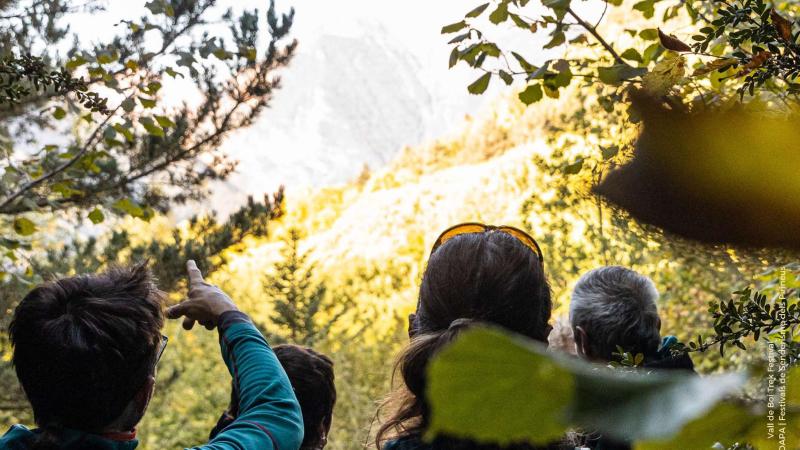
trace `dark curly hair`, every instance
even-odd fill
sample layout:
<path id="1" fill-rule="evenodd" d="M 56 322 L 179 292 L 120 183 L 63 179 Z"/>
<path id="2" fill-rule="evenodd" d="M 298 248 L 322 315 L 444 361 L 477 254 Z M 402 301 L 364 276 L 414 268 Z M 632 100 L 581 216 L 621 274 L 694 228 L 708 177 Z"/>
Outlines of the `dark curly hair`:
<path id="1" fill-rule="evenodd" d="M 164 320 L 163 309 L 163 294 L 157 289 L 145 264 L 110 269 L 104 273 L 69 277 L 42 284 L 26 295 L 16 308 L 9 330 L 10 339 L 13 346 L 13 362 L 17 375 L 32 406 L 36 423 L 47 432 L 65 427 L 91 432 L 101 431 L 120 416 L 154 371 L 154 365 Z"/>
<path id="2" fill-rule="evenodd" d="M 274 346 L 275 354 L 286 372 L 294 390 L 302 411 L 304 426 L 304 438 L 301 449 L 315 449 L 320 448 L 322 443 L 326 442 L 326 436 L 331 426 L 332 417 L 337 395 L 334 380 L 334 366 L 332 360 L 326 356 L 311 349 L 289 344 Z"/>

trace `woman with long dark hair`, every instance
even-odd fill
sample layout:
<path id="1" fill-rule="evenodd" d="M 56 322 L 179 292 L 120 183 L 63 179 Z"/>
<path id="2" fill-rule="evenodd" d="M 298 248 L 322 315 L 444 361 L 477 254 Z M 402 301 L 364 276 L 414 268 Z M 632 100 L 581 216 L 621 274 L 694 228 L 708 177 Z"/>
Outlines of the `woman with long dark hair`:
<path id="1" fill-rule="evenodd" d="M 431 442 L 423 442 L 422 437 L 430 420 L 430 410 L 425 398 L 427 364 L 435 354 L 461 331 L 478 322 L 493 324 L 544 343 L 550 331 L 549 321 L 552 307 L 550 288 L 545 277 L 542 252 L 534 239 L 521 230 L 510 227 L 497 227 L 474 223 L 456 225 L 445 231 L 435 242 L 421 285 L 416 313 L 410 316 L 409 335 L 411 342 L 399 358 L 395 373 L 401 376 L 403 382 L 384 406 L 393 410 L 377 433 L 376 444 L 382 450 L 488 450 L 500 447 L 483 445 L 447 436 L 438 436 Z M 530 445 L 520 444 L 506 449 L 533 449 Z"/>

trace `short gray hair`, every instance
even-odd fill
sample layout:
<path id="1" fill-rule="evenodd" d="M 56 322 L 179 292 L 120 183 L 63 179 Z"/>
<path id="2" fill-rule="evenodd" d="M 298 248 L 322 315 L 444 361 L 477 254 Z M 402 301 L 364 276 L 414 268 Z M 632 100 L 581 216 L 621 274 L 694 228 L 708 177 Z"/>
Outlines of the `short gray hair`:
<path id="1" fill-rule="evenodd" d="M 592 270 L 581 277 L 573 290 L 570 306 L 570 320 L 573 327 L 581 327 L 587 334 L 589 348 L 595 357 L 611 360 L 619 345 L 627 352 L 649 354 L 657 350 L 660 339 L 660 321 L 656 304 L 659 294 L 651 279 L 632 270 L 619 266 L 608 266 Z"/>

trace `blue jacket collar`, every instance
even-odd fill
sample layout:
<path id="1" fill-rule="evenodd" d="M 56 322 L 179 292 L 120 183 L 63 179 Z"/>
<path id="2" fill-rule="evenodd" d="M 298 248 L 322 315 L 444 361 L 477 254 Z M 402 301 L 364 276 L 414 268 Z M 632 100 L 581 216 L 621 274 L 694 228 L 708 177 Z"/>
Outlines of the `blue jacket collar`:
<path id="1" fill-rule="evenodd" d="M 95 448 L 106 450 L 132 450 L 136 448 L 139 442 L 135 438 L 135 432 L 129 433 L 121 433 L 98 435 L 70 429 L 62 429 L 62 442 L 60 447 L 65 450 L 82 448 L 88 446 Z M 20 425 L 13 425 L 4 436 L 0 438 L 0 450 L 25 450 L 29 448 L 29 443 L 31 439 L 42 432 L 38 429 L 31 430 L 24 426 Z"/>

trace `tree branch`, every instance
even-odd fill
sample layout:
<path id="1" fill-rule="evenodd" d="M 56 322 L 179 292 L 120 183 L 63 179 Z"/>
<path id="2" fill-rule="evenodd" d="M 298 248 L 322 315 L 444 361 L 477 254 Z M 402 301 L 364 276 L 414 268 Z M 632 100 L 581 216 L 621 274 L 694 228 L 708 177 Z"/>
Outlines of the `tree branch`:
<path id="1" fill-rule="evenodd" d="M 599 42 L 611 55 L 617 64 L 626 64 L 622 58 L 618 54 L 611 45 L 602 38 L 598 33 L 594 27 L 585 21 L 574 12 L 571 8 L 567 8 L 567 12 Z"/>
<path id="2" fill-rule="evenodd" d="M 111 114 L 107 115 L 103 121 L 97 126 L 79 152 L 67 161 L 49 172 L 27 183 L 0 203 L 0 213 L 4 213 L 5 209 L 18 198 L 27 192 L 36 187 L 67 169 L 79 161 L 84 156 L 99 133 L 100 129 L 104 127 L 113 116 L 120 106 L 118 106 Z"/>

